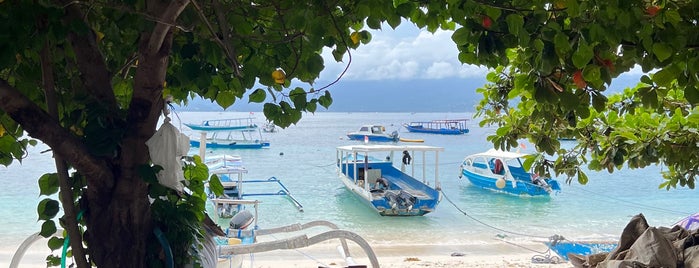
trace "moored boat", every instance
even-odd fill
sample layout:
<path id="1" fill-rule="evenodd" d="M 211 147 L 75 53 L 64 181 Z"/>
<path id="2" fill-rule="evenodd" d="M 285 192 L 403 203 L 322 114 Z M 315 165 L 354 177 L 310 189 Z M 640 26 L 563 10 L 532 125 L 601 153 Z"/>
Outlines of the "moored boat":
<path id="1" fill-rule="evenodd" d="M 586 255 L 601 253 L 608 253 L 615 249 L 618 245 L 618 243 L 613 241 L 575 241 L 567 240 L 559 236 L 554 236 L 548 241 L 544 243 L 550 249 L 565 260 L 569 262 L 569 254 Z"/>
<path id="2" fill-rule="evenodd" d="M 444 148 L 421 145 L 394 145 L 364 144 L 337 147 L 337 174 L 347 189 L 382 216 L 410 216 L 423 215 L 434 211 L 440 200 L 439 163 L 439 152 L 443 152 Z M 428 175 L 427 170 L 426 155 L 430 152 L 430 161 L 434 161 L 433 170 L 433 175 Z M 419 163 L 415 166 L 412 155 L 417 153 L 420 157 L 416 159 Z M 398 158 L 393 158 L 396 152 L 402 156 Z M 422 179 L 417 179 L 415 174 L 421 175 Z M 428 178 L 434 183 L 429 186 Z M 415 170 L 417 165 L 422 170 Z"/>
<path id="3" fill-rule="evenodd" d="M 399 135 L 397 131 L 394 131 L 390 133 L 386 133 L 386 128 L 382 125 L 362 125 L 358 131 L 354 131 L 347 134 L 347 137 L 352 140 L 368 141 L 375 142 L 395 142 L 399 141 Z"/>
<path id="4" fill-rule="evenodd" d="M 542 196 L 549 196 L 552 192 L 561 190 L 559 183 L 555 180 L 550 178 L 544 178 L 525 170 L 523 166 L 524 158 L 527 154 L 515 152 L 508 152 L 492 149 L 485 152 L 470 155 L 465 158 L 460 166 L 460 171 L 459 178 L 466 177 L 473 185 L 494 191 L 507 193 L 517 195 Z"/>
<path id="5" fill-rule="evenodd" d="M 469 130 L 466 125 L 469 119 L 451 119 L 449 120 L 443 120 L 421 121 L 414 121 L 403 125 L 409 132 L 424 133 L 438 134 L 449 135 L 458 135 L 465 134 L 469 132 Z"/>
<path id="6" fill-rule="evenodd" d="M 207 187 L 207 193 L 209 196 L 209 200 L 213 203 L 215 212 L 214 214 L 218 219 L 223 218 L 230 218 L 243 209 L 243 206 L 237 203 L 226 201 L 227 200 L 240 200 L 255 196 L 286 196 L 299 211 L 303 211 L 303 207 L 292 195 L 284 184 L 276 177 L 272 177 L 265 180 L 257 180 L 244 178 L 248 171 L 244 166 L 241 157 L 236 155 L 216 155 L 210 157 L 205 160 L 207 166 L 210 174 L 216 174 L 223 189 L 223 194 L 219 196 L 215 195 L 211 189 Z M 245 186 L 252 184 L 262 184 L 260 183 L 276 184 L 275 190 L 265 190 L 247 191 Z"/>
<path id="7" fill-rule="evenodd" d="M 248 149 L 254 149 L 269 148 L 270 142 L 262 138 L 262 134 L 260 128 L 254 123 L 251 116 L 246 118 L 239 118 L 215 120 L 206 120 L 199 124 L 183 123 L 188 127 L 194 131 L 200 131 L 201 135 L 190 139 L 190 145 L 193 147 L 200 147 L 205 142 L 207 148 Z"/>

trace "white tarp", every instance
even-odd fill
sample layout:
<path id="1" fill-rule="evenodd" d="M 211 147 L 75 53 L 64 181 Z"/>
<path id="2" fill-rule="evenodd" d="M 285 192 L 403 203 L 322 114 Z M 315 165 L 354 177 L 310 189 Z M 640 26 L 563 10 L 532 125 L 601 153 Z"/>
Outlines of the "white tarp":
<path id="1" fill-rule="evenodd" d="M 149 149 L 151 160 L 154 164 L 163 167 L 163 170 L 157 173 L 157 177 L 160 184 L 178 191 L 183 191 L 183 186 L 181 182 L 184 178 L 182 167 L 181 158 L 187 154 L 190 148 L 189 138 L 170 123 L 170 119 L 166 117 L 163 124 L 157 131 L 146 143 Z"/>

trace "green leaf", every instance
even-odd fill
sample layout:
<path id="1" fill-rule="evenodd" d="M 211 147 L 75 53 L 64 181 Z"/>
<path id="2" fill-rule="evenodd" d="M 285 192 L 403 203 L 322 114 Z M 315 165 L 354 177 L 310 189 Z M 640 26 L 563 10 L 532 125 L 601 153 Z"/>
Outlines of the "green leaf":
<path id="1" fill-rule="evenodd" d="M 322 56 L 318 54 L 314 54 L 314 55 L 310 57 L 306 63 L 306 66 L 307 70 L 313 74 L 317 74 L 321 72 L 324 68 L 324 62 Z"/>
<path id="2" fill-rule="evenodd" d="M 37 211 L 39 218 L 39 220 L 48 220 L 56 216 L 59 211 L 59 205 L 58 201 L 51 199 L 48 198 L 41 200 L 37 206 Z"/>
<path id="3" fill-rule="evenodd" d="M 469 29 L 465 27 L 458 28 L 460 29 L 455 30 L 451 37 L 451 39 L 455 42 L 457 46 L 464 45 L 468 44 L 471 41 L 469 41 L 471 34 Z"/>
<path id="4" fill-rule="evenodd" d="M 688 102 L 694 105 L 699 104 L 699 90 L 694 86 L 686 86 L 684 89 L 684 95 Z"/>
<path id="5" fill-rule="evenodd" d="M 506 17 L 506 21 L 508 25 L 508 28 L 511 33 L 515 35 L 518 35 L 521 30 L 522 28 L 523 30 L 524 21 L 523 17 L 521 15 L 514 13 L 512 13 Z"/>
<path id="6" fill-rule="evenodd" d="M 303 88 L 298 87 L 293 90 L 289 92 L 289 97 L 292 101 L 297 109 L 305 109 L 307 102 L 306 94 L 307 96 L 307 94 Z"/>
<path id="7" fill-rule="evenodd" d="M 318 100 L 319 104 L 325 108 L 327 109 L 332 103 L 332 98 L 329 91 L 325 91 L 325 95 L 319 97 Z"/>
<path id="8" fill-rule="evenodd" d="M 48 196 L 57 193 L 59 190 L 59 182 L 58 177 L 56 173 L 49 173 L 42 175 L 39 179 L 39 181 L 40 195 L 44 195 Z"/>
<path id="9" fill-rule="evenodd" d="M 593 57 L 594 53 L 591 47 L 583 40 L 582 40 L 578 43 L 578 47 L 577 49 L 573 55 L 572 58 L 574 66 L 578 68 L 579 69 L 584 69 L 584 68 L 590 61 Z"/>
<path id="10" fill-rule="evenodd" d="M 42 224 L 41 229 L 41 230 L 39 233 L 42 237 L 47 238 L 51 237 L 57 230 L 55 223 L 53 220 L 47 220 Z"/>
<path id="11" fill-rule="evenodd" d="M 213 193 L 215 196 L 219 196 L 223 195 L 224 188 L 218 176 L 219 175 L 213 174 L 209 180 L 209 188 Z"/>
<path id="12" fill-rule="evenodd" d="M 306 111 L 313 113 L 316 111 L 317 107 L 317 99 L 312 99 L 311 101 L 307 103 L 306 107 Z"/>
<path id="13" fill-rule="evenodd" d="M 251 102 L 258 103 L 262 103 L 266 98 L 266 93 L 264 89 L 258 88 L 249 95 L 249 103 L 253 103 Z"/>
<path id="14" fill-rule="evenodd" d="M 672 81 L 676 78 L 676 74 L 673 73 L 670 69 L 671 68 L 667 68 L 659 71 L 652 75 L 652 80 L 657 84 L 660 86 L 669 87 Z"/>
<path id="15" fill-rule="evenodd" d="M 653 52 L 654 54 L 658 59 L 661 62 L 667 59 L 671 56 L 673 52 L 672 47 L 664 43 L 654 43 L 653 46 Z"/>
<path id="16" fill-rule="evenodd" d="M 555 50 L 558 56 L 561 57 L 566 57 L 566 56 L 572 49 L 569 41 L 567 36 L 560 32 L 559 32 L 555 35 L 554 40 Z"/>
<path id="17" fill-rule="evenodd" d="M 233 92 L 229 90 L 224 90 L 226 91 L 218 91 L 218 93 L 216 99 L 216 103 L 225 109 L 229 107 L 234 103 L 236 98 Z"/>
<path id="18" fill-rule="evenodd" d="M 605 95 L 599 94 L 592 94 L 592 104 L 596 111 L 601 112 L 605 110 L 606 102 L 607 102 L 607 98 Z"/>
<path id="19" fill-rule="evenodd" d="M 53 251 L 62 248 L 64 243 L 64 238 L 54 236 L 54 237 L 49 238 L 48 242 L 47 244 L 50 250 Z"/>

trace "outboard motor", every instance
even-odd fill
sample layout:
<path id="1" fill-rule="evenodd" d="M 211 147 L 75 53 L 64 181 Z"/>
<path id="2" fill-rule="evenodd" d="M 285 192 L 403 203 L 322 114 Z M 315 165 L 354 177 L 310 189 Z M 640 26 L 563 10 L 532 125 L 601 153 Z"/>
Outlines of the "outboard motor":
<path id="1" fill-rule="evenodd" d="M 399 139 L 399 136 L 398 131 L 393 131 L 391 134 L 392 137 L 397 140 Z"/>
<path id="2" fill-rule="evenodd" d="M 417 202 L 417 197 L 416 197 L 409 193 L 405 191 L 401 190 L 399 194 L 398 195 L 398 199 L 401 208 L 405 208 L 408 210 L 412 210 L 413 205 Z"/>
<path id="3" fill-rule="evenodd" d="M 241 229 L 241 230 L 246 228 L 254 221 L 254 217 L 250 211 L 246 210 L 242 210 L 237 213 L 232 217 L 230 222 L 229 224 L 231 229 Z"/>

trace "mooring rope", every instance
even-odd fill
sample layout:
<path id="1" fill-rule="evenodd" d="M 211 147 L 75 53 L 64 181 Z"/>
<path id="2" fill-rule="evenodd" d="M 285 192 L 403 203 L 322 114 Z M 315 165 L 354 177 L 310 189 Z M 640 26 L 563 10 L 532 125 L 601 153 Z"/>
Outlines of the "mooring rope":
<path id="1" fill-rule="evenodd" d="M 536 238 L 549 239 L 549 237 L 545 236 L 538 236 L 534 235 L 515 232 L 507 230 L 491 225 L 480 220 L 472 216 L 465 211 L 459 207 L 445 194 L 443 190 L 440 190 L 440 191 L 446 200 L 460 212 L 469 218 L 487 227 L 506 233 L 522 236 L 532 237 Z"/>
<path id="2" fill-rule="evenodd" d="M 552 249 L 548 248 L 544 251 L 540 251 L 511 242 L 507 241 L 503 239 L 497 239 L 503 242 L 523 249 L 528 250 L 541 255 L 535 255 L 531 258 L 533 263 L 560 263 L 561 261 L 559 257 L 551 254 L 551 250 Z M 443 197 L 455 208 L 464 215 L 472 220 L 477 222 L 485 226 L 501 232 L 507 233 L 520 236 L 530 237 L 551 240 L 551 237 L 540 236 L 534 235 L 515 232 L 503 229 L 484 222 L 472 216 L 462 209 L 455 204 L 441 189 L 440 191 Z M 566 239 L 560 236 L 553 236 L 561 240 Z"/>

